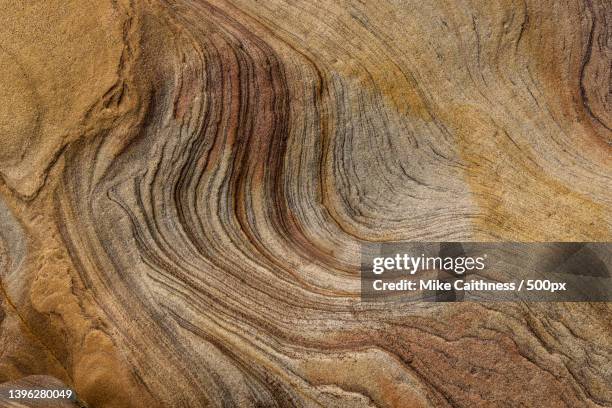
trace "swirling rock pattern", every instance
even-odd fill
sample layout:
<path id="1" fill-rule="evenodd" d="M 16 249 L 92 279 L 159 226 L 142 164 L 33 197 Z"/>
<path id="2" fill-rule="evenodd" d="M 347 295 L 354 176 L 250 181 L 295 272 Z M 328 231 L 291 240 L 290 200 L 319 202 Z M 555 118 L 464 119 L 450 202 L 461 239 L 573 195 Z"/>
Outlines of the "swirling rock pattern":
<path id="1" fill-rule="evenodd" d="M 610 304 L 457 303 L 365 304 L 359 300 L 359 247 L 362 242 L 392 240 L 609 241 L 612 234 L 612 92 L 612 6 L 608 0 L 375 1 L 215 0 L 2 1 L 0 16 L 0 144 L 0 278 L 0 381 L 9 384 L 27 376 L 70 386 L 89 407 L 339 407 L 612 406 L 612 332 Z"/>

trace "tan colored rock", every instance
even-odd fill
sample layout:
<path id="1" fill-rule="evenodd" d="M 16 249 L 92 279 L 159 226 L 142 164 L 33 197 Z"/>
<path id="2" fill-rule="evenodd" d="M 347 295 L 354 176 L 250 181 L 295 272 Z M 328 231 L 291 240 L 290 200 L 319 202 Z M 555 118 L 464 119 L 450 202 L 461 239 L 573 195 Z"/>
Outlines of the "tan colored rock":
<path id="1" fill-rule="evenodd" d="M 33 379 L 39 384 L 66 384 L 90 407 L 494 407 L 498 406 L 597 407 L 612 406 L 612 322 L 609 303 L 438 303 L 370 304 L 359 301 L 360 243 L 390 240 L 432 241 L 491 240 L 542 241 L 609 241 L 612 235 L 610 69 L 612 58 L 609 35 L 612 8 L 607 1 L 278 1 L 56 1 L 0 2 L 0 243 L 0 391 Z M 0 406 L 36 406 L 7 400 L 3 393 Z"/>

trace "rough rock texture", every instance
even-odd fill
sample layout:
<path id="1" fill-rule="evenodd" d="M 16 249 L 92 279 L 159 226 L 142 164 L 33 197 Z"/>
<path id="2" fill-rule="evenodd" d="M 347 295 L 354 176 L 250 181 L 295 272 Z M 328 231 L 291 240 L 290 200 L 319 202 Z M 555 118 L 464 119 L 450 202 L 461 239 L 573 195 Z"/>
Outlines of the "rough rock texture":
<path id="1" fill-rule="evenodd" d="M 580 407 L 612 406 L 612 310 L 609 304 L 456 303 L 366 304 L 359 301 L 359 244 L 366 241 L 425 240 L 609 241 L 612 235 L 612 6 L 609 0 L 351 1 L 337 0 L 181 0 L 1 1 L 0 10 L 0 380 L 4 388 L 26 376 L 43 375 L 40 384 L 68 384 L 89 407 L 485 407 L 489 406 Z M 2 406 L 28 406 L 1 399 Z"/>

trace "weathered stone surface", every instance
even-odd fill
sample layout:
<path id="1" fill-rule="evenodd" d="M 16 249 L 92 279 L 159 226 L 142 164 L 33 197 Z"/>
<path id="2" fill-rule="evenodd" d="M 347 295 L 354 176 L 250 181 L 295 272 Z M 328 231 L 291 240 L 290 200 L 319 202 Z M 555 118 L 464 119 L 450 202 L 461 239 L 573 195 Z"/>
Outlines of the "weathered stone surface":
<path id="1" fill-rule="evenodd" d="M 612 7 L 609 1 L 373 1 L 133 0 L 0 2 L 0 378 L 4 390 L 26 378 L 70 386 L 89 407 L 339 407 L 612 406 L 612 322 L 609 303 L 488 303 L 370 305 L 359 302 L 359 244 L 366 241 L 423 240 L 610 241 L 612 224 L 612 100 L 610 88 Z M 27 406 L 0 399 L 2 406 Z"/>

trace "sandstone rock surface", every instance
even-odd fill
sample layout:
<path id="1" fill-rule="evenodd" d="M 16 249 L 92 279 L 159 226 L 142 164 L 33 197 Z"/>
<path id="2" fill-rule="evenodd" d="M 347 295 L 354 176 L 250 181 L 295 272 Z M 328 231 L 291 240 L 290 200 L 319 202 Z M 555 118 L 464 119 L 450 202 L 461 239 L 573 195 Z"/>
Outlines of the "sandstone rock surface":
<path id="1" fill-rule="evenodd" d="M 0 389 L 32 380 L 72 387 L 88 407 L 589 407 L 612 406 L 612 309 L 608 303 L 422 303 L 374 305 L 359 301 L 360 243 L 390 240 L 455 241 L 610 241 L 612 234 L 612 6 L 608 0 L 372 1 L 348 0 L 190 0 L 2 1 L 0 8 L 0 290 Z M 26 403 L 0 399 L 0 406 L 37 406 Z"/>

